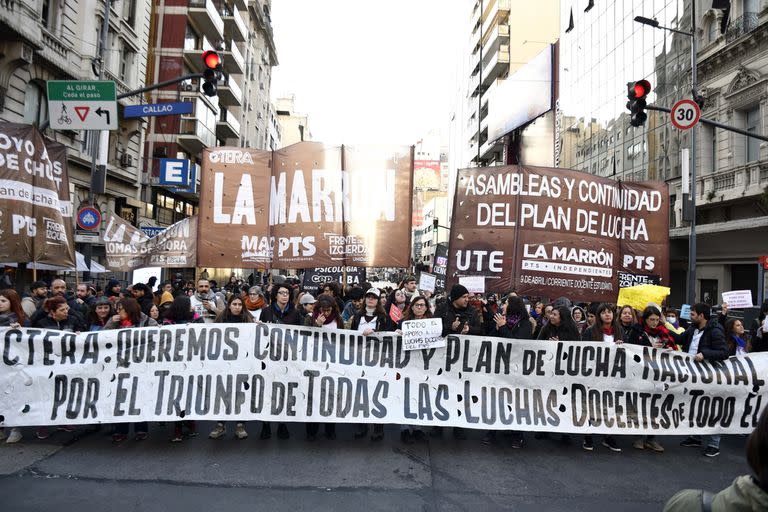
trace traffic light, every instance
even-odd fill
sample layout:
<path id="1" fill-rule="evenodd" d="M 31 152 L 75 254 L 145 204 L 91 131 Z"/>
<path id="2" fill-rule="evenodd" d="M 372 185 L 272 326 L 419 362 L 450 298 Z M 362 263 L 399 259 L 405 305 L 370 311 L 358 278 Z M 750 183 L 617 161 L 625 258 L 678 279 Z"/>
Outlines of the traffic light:
<path id="1" fill-rule="evenodd" d="M 223 67 L 221 58 L 216 51 L 208 50 L 203 53 L 202 58 L 205 68 L 203 74 L 204 82 L 202 86 L 204 94 L 211 97 L 217 95 L 217 82 L 222 76 L 222 71 Z"/>
<path id="2" fill-rule="evenodd" d="M 646 98 L 651 90 L 650 82 L 646 80 L 641 80 L 636 82 L 629 82 L 627 85 L 627 96 L 629 100 L 626 105 L 631 113 L 630 121 L 630 125 L 636 127 L 642 126 L 645 122 L 647 118 L 645 111 L 646 105 Z"/>

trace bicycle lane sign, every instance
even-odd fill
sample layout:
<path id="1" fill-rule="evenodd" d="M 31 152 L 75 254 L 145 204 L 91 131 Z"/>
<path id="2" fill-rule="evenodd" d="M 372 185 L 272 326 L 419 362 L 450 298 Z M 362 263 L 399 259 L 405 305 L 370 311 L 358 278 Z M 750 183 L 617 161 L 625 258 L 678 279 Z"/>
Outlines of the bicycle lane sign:
<path id="1" fill-rule="evenodd" d="M 51 128 L 55 130 L 117 130 L 117 106 L 115 81 L 47 81 L 48 109 Z"/>

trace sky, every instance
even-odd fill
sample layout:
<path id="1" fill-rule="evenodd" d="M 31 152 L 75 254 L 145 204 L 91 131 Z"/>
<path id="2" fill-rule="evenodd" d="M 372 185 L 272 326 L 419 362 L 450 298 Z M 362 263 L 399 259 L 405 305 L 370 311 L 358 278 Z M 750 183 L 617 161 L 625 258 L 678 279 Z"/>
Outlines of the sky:
<path id="1" fill-rule="evenodd" d="M 429 131 L 442 130 L 447 135 L 450 112 L 455 100 L 456 89 L 455 72 L 461 39 L 457 28 L 471 13 L 471 4 L 465 0 L 392 0 L 384 2 L 367 0 L 272 0 L 272 23 L 279 64 L 274 70 L 271 91 L 273 99 L 291 93 L 296 95 L 296 111 L 309 116 L 309 127 L 314 140 L 331 144 L 370 143 L 414 144 Z"/>

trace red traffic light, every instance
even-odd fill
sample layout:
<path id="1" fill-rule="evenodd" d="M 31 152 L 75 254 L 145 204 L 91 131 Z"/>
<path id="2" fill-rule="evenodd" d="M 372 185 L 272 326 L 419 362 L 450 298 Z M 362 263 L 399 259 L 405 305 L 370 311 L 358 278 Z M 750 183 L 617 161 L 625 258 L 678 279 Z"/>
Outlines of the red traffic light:
<path id="1" fill-rule="evenodd" d="M 651 85 L 649 81 L 645 80 L 641 80 L 633 84 L 632 91 L 633 95 L 634 93 L 634 98 L 643 98 L 649 94 L 651 90 Z"/>
<path id="2" fill-rule="evenodd" d="M 209 69 L 217 69 L 221 63 L 221 59 L 216 51 L 209 50 L 204 52 L 202 56 L 203 61 L 205 66 Z"/>

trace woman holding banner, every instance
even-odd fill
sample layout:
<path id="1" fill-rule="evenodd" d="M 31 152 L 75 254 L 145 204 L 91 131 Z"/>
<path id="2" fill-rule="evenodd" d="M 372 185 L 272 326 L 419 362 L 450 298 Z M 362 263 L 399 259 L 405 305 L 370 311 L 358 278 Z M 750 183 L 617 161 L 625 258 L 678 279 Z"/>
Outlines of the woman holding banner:
<path id="1" fill-rule="evenodd" d="M 243 299 L 236 295 L 231 298 L 228 305 L 216 318 L 214 323 L 253 323 L 254 319 L 245 308 Z M 218 439 L 224 436 L 226 432 L 226 426 L 225 422 L 218 422 L 215 428 L 209 434 L 209 439 Z M 237 422 L 235 429 L 235 438 L 242 440 L 247 439 L 248 435 L 244 422 Z"/>
<path id="2" fill-rule="evenodd" d="M 371 288 L 365 293 L 364 300 L 357 313 L 353 317 L 350 329 L 358 332 L 364 336 L 367 336 L 375 332 L 392 331 L 394 326 L 379 303 L 378 296 L 378 290 Z M 373 430 L 372 441 L 380 441 L 384 438 L 383 424 L 373 424 Z M 364 424 L 359 424 L 357 430 L 354 435 L 355 440 L 366 436 L 368 432 L 368 425 Z M 397 290 L 396 295 L 401 293 L 403 302 L 405 302 L 405 294 L 403 290 Z"/>
<path id="3" fill-rule="evenodd" d="M 423 296 L 415 296 L 411 301 L 398 325 L 398 330 L 402 329 L 403 322 L 411 320 L 418 320 L 432 318 L 432 312 L 427 298 Z M 426 437 L 423 431 L 420 427 L 412 425 L 401 425 L 401 441 L 407 444 L 413 444 L 414 440 L 424 440 Z M 377 302 L 375 294 L 376 290 L 369 290 L 370 295 L 366 295 L 366 301 L 370 300 L 370 304 Z"/>
<path id="4" fill-rule="evenodd" d="M 0 290 L 0 327 L 18 328 L 24 325 L 26 321 L 23 309 L 21 305 L 21 299 L 16 291 L 12 289 Z M 22 439 L 22 435 L 19 428 L 13 427 L 5 442 L 8 444 L 16 443 Z M 6 437 L 4 430 L 0 428 L 0 440 L 5 439 Z"/>
<path id="5" fill-rule="evenodd" d="M 112 303 L 107 297 L 101 297 L 95 301 L 92 307 L 91 307 L 88 319 L 90 326 L 89 331 L 92 332 L 101 331 L 115 314 L 115 313 L 112 307 Z"/>
<path id="6" fill-rule="evenodd" d="M 163 325 L 170 325 L 194 323 L 203 323 L 203 317 L 193 311 L 192 303 L 190 298 L 186 296 L 179 296 L 174 299 L 163 320 Z M 197 437 L 196 424 L 194 420 L 185 420 L 173 422 L 174 431 L 170 441 L 176 443 L 183 441 L 183 427 L 186 426 L 188 430 L 188 437 Z"/>
<path id="7" fill-rule="evenodd" d="M 613 344 L 622 344 L 623 331 L 616 317 L 613 306 L 605 303 L 600 303 L 595 311 L 595 323 L 585 331 L 582 340 L 585 341 L 600 342 L 600 341 Z M 602 445 L 614 452 L 621 452 L 621 448 L 616 443 L 612 435 L 606 435 L 603 440 Z M 594 447 L 592 435 L 584 435 L 583 449 L 587 451 L 593 451 Z"/>
<path id="8" fill-rule="evenodd" d="M 642 333 L 642 326 L 639 324 L 635 310 L 631 305 L 624 305 L 619 312 L 619 324 L 621 328 L 623 340 L 629 342 L 636 337 L 639 337 Z"/>
<path id="9" fill-rule="evenodd" d="M 734 318 L 731 318 L 725 322 L 725 334 L 730 356 L 741 356 L 746 355 L 752 351 L 751 341 L 745 335 L 745 331 L 742 320 Z"/>
<path id="10" fill-rule="evenodd" d="M 581 336 L 577 327 L 571 318 L 569 308 L 565 306 L 561 306 L 551 310 L 548 321 L 540 330 L 537 339 L 541 340 L 556 341 L 579 341 Z"/>
<path id="11" fill-rule="evenodd" d="M 525 306 L 523 299 L 515 295 L 510 295 L 503 306 L 501 312 L 497 312 L 493 317 L 494 323 L 493 327 L 495 331 L 490 333 L 491 335 L 518 340 L 530 340 L 533 334 L 532 325 L 529 319 L 529 314 Z M 512 448 L 518 449 L 522 447 L 524 443 L 524 433 L 517 431 L 511 431 L 511 444 Z M 491 444 L 495 442 L 496 438 L 496 430 L 489 430 L 482 440 L 483 444 Z"/>
<path id="12" fill-rule="evenodd" d="M 259 321 L 262 310 L 266 305 L 266 302 L 262 294 L 261 288 L 257 286 L 252 286 L 248 291 L 247 295 L 244 300 L 244 304 L 246 309 L 255 321 Z"/>
<path id="13" fill-rule="evenodd" d="M 157 326 L 157 323 L 142 312 L 139 303 L 134 298 L 126 298 L 118 301 L 116 308 L 117 312 L 104 327 L 104 330 L 117 329 L 138 328 L 152 326 Z M 126 440 L 129 429 L 129 423 L 118 423 L 115 427 L 115 431 L 112 438 L 113 443 L 119 443 Z M 144 440 L 148 437 L 148 423 L 146 421 L 134 423 L 135 440 L 139 441 Z"/>
<path id="14" fill-rule="evenodd" d="M 338 305 L 333 295 L 325 292 L 315 301 L 313 311 L 305 317 L 305 325 L 317 327 L 329 330 L 336 330 L 343 329 L 343 323 Z M 319 427 L 319 423 L 306 423 L 307 438 L 315 441 Z M 325 423 L 325 436 L 330 440 L 336 440 L 336 431 L 334 423 Z"/>
<path id="15" fill-rule="evenodd" d="M 649 306 L 642 312 L 642 330 L 633 333 L 627 340 L 628 343 L 660 349 L 665 349 L 678 350 L 673 336 L 663 324 L 661 320 L 661 312 L 656 306 Z M 664 453 L 664 447 L 658 443 L 653 435 L 649 435 L 637 440 L 633 444 L 634 448 L 642 450 L 647 449 L 657 453 Z"/>

